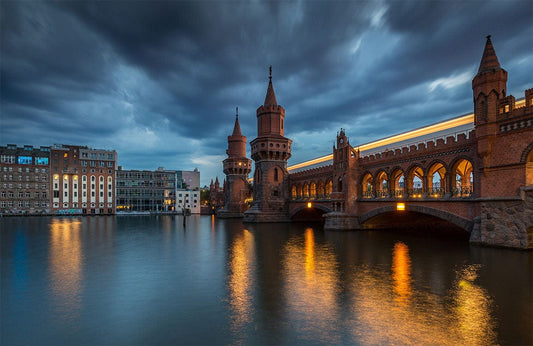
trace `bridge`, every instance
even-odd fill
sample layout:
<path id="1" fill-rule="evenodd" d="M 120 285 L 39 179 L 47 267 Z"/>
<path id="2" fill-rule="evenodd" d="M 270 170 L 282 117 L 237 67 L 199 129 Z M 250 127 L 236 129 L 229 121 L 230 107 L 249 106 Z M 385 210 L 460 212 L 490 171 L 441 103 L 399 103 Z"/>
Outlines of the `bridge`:
<path id="1" fill-rule="evenodd" d="M 472 81 L 474 111 L 467 114 L 368 143 L 352 146 L 343 128 L 338 132 L 332 154 L 287 167 L 287 161 L 291 156 L 291 140 L 284 136 L 285 109 L 277 104 L 271 75 L 264 104 L 257 109 L 258 137 L 251 142 L 252 158 L 255 164 L 252 207 L 242 214 L 243 188 L 233 183 L 232 174 L 228 175 L 226 194 L 229 198 L 227 215 L 243 215 L 243 222 L 279 222 L 316 219 L 325 220 L 324 229 L 329 230 L 351 230 L 421 226 L 430 229 L 438 228 L 455 229 L 470 233 L 470 243 L 525 249 L 533 249 L 533 89 L 525 90 L 524 97 L 518 100 L 512 95 L 507 95 L 507 73 L 500 65 L 489 35 L 486 42 L 478 72 Z M 243 158 L 228 154 L 230 159 L 236 162 Z"/>
<path id="2" fill-rule="evenodd" d="M 482 181 L 489 167 L 484 167 L 478 155 L 478 139 L 473 113 L 358 146 L 351 146 L 343 129 L 338 134 L 334 153 L 288 167 L 291 193 L 289 215 L 292 220 L 326 219 L 325 228 L 330 230 L 404 227 L 423 226 L 431 229 L 441 227 L 459 229 L 470 233 L 472 242 L 486 243 L 488 239 L 481 239 L 481 222 L 483 216 L 490 220 L 490 213 L 483 212 L 488 205 L 499 204 L 495 209 L 523 220 L 525 230 L 519 240 L 515 239 L 512 247 L 532 248 L 533 209 L 530 201 L 524 209 L 527 199 L 533 199 L 533 145 L 527 143 L 526 138 L 530 141 L 533 127 L 533 88 L 526 91 L 526 97 L 513 103 L 513 108 L 507 108 L 507 116 L 502 115 L 500 121 L 506 124 L 498 127 L 500 131 L 498 140 L 508 143 L 513 142 L 506 136 L 512 136 L 520 143 L 519 150 L 506 152 L 502 146 L 499 161 L 509 161 L 492 168 L 504 172 L 522 169 L 522 178 L 513 183 L 502 177 L 495 196 L 484 195 Z M 493 245 L 505 245 L 500 238 L 509 239 L 509 231 L 502 231 L 507 235 L 492 235 Z M 509 227 L 510 220 L 503 215 L 499 215 L 504 228 Z M 510 118 L 514 119 L 514 123 L 508 124 Z"/>

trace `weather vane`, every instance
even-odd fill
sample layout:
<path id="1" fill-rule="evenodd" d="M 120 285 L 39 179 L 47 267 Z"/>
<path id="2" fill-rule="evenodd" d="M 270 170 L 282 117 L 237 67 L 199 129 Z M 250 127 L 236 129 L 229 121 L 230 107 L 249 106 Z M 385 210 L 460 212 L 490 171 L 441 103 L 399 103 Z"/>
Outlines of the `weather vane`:
<path id="1" fill-rule="evenodd" d="M 270 65 L 269 70 L 269 78 L 271 81 L 272 77 L 272 65 Z"/>
<path id="2" fill-rule="evenodd" d="M 236 108 L 236 117 L 238 117 L 238 105 Z"/>

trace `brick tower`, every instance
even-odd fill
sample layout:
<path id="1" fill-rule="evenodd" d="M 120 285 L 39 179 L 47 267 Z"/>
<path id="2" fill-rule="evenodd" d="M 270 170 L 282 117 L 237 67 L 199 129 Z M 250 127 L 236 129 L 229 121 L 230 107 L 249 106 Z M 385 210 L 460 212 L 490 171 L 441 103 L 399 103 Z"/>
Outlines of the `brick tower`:
<path id="1" fill-rule="evenodd" d="M 479 170 L 486 175 L 485 168 L 495 165 L 493 151 L 493 147 L 498 136 L 499 128 L 498 122 L 499 106 L 500 101 L 506 97 L 507 81 L 507 72 L 501 67 L 497 57 L 489 34 L 487 38 L 483 54 L 477 74 L 472 80 L 472 84 L 474 103 L 474 120 L 478 144 Z M 488 180 L 482 178 L 483 174 L 477 174 L 478 178 L 474 182 L 474 190 L 476 195 L 486 195 L 488 186 L 484 186 Z"/>
<path id="2" fill-rule="evenodd" d="M 225 203 L 224 208 L 217 212 L 217 216 L 225 218 L 242 217 L 247 207 L 244 201 L 250 197 L 250 189 L 248 181 L 248 176 L 251 171 L 251 160 L 246 157 L 246 146 L 247 138 L 242 135 L 238 118 L 238 109 L 237 107 L 235 123 L 232 135 L 228 136 L 228 148 L 226 152 L 228 156 L 223 162 L 223 170 L 226 175 L 225 187 L 224 191 Z"/>
<path id="3" fill-rule="evenodd" d="M 277 104 L 276 98 L 272 82 L 272 68 L 270 67 L 269 82 L 264 104 L 257 109 L 257 138 L 250 142 L 252 158 L 255 163 L 253 198 L 253 205 L 244 215 L 244 222 L 282 222 L 289 221 L 288 212 L 289 191 L 287 161 L 291 156 L 291 145 L 292 141 L 284 136 L 284 123 L 285 111 L 283 107 Z"/>

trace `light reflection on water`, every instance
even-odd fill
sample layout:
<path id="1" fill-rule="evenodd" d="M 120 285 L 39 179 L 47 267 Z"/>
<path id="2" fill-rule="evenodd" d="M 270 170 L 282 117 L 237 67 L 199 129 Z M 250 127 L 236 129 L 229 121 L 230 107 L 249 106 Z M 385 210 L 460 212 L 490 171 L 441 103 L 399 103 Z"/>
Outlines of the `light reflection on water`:
<path id="1" fill-rule="evenodd" d="M 283 290 L 284 294 L 284 301 L 287 319 L 292 322 L 291 326 L 296 329 L 304 340 L 325 343 L 339 343 L 339 333 L 337 329 L 337 323 L 340 318 L 340 308 L 337 298 L 339 291 L 339 280 L 337 264 L 333 251 L 326 245 L 316 244 L 314 240 L 314 232 L 312 228 L 306 228 L 303 241 L 300 236 L 295 236 L 288 241 L 283 252 L 282 262 L 283 266 L 282 276 L 284 280 L 285 286 Z"/>
<path id="2" fill-rule="evenodd" d="M 74 324 L 79 317 L 81 306 L 81 301 L 83 254 L 81 244 L 81 228 L 82 222 L 78 219 L 63 218 L 52 220 L 49 226 L 50 232 L 50 250 L 49 254 L 50 286 L 53 301 L 56 308 L 56 318 L 61 319 L 65 323 Z"/>
<path id="3" fill-rule="evenodd" d="M 229 301 L 231 308 L 231 327 L 232 331 L 238 337 L 242 328 L 247 324 L 252 322 L 252 288 L 254 284 L 254 279 L 253 275 L 254 267 L 254 241 L 253 234 L 245 229 L 237 235 L 230 250 L 228 281 L 229 295 Z"/>
<path id="4" fill-rule="evenodd" d="M 529 308 L 532 304 L 531 253 L 470 247 L 466 244 L 385 232 L 325 232 L 316 226 L 278 224 L 274 225 L 244 225 L 239 221 L 220 220 L 212 217 L 190 217 L 185 228 L 181 218 L 46 218 L 2 220 L 1 265 L 1 344 L 364 344 L 469 345 L 533 343 L 530 327 L 533 320 Z M 507 276 L 505 284 L 515 288 L 510 295 L 499 279 L 510 271 L 510 267 L 517 272 Z"/>

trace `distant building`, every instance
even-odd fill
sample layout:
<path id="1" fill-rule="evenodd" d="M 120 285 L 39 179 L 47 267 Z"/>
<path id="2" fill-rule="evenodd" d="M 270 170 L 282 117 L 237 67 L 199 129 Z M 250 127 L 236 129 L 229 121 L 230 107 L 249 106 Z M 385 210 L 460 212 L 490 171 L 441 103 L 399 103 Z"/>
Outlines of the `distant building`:
<path id="1" fill-rule="evenodd" d="M 185 186 L 182 185 L 181 188 L 193 190 L 198 190 L 200 186 L 200 174 L 199 170 L 196 168 L 192 171 L 177 171 L 178 179 L 178 181 L 185 184 Z M 180 188 L 180 186 L 177 187 Z"/>
<path id="2" fill-rule="evenodd" d="M 113 150 L 93 149 L 85 146 L 63 145 L 56 144 L 51 148 L 50 155 L 51 181 L 51 212 L 55 214 L 115 214 L 115 172 L 117 165 L 117 153 Z"/>
<path id="3" fill-rule="evenodd" d="M 200 193 L 199 189 L 194 190 L 184 189 L 177 189 L 176 206 L 176 211 L 181 213 L 184 209 L 188 209 L 193 214 L 200 214 Z"/>
<path id="4" fill-rule="evenodd" d="M 124 170 L 120 166 L 116 173 L 117 183 L 117 211 L 132 212 L 170 212 L 175 210 L 176 200 L 176 189 L 178 186 L 178 171 L 172 170 L 165 170 L 162 166 L 155 171 Z"/>
<path id="5" fill-rule="evenodd" d="M 6 147 L 0 146 L 0 213 L 5 214 L 37 214 L 50 213 L 50 171 L 49 167 L 50 155 L 50 148 L 46 147 L 34 148 L 31 146 L 18 147 L 13 144 L 8 144 Z"/>

